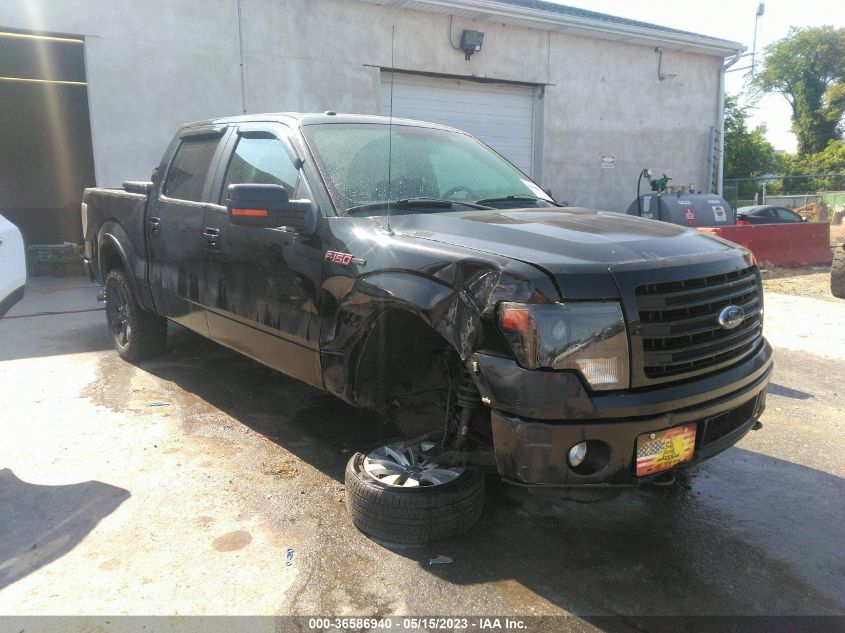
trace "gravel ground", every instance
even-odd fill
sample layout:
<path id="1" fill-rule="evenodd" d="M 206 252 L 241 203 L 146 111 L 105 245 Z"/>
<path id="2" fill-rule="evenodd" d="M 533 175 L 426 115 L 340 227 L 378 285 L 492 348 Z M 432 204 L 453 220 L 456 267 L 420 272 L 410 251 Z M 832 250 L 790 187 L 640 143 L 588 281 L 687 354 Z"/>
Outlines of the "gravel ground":
<path id="1" fill-rule="evenodd" d="M 812 267 L 794 268 L 774 267 L 762 270 L 763 285 L 766 292 L 780 293 L 790 295 L 806 297 L 836 302 L 841 302 L 842 300 L 833 296 L 830 290 L 830 266 L 814 266 Z"/>

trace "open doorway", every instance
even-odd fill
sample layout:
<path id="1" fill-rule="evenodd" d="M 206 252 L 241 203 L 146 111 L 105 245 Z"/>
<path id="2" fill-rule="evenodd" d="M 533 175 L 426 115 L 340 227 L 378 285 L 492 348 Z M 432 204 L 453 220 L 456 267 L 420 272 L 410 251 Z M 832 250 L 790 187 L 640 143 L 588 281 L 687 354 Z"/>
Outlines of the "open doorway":
<path id="1" fill-rule="evenodd" d="M 84 40 L 74 37 L 0 31 L 0 212 L 20 228 L 26 244 L 55 244 L 67 241 L 81 243 L 80 201 L 83 189 L 95 184 L 84 55 Z"/>

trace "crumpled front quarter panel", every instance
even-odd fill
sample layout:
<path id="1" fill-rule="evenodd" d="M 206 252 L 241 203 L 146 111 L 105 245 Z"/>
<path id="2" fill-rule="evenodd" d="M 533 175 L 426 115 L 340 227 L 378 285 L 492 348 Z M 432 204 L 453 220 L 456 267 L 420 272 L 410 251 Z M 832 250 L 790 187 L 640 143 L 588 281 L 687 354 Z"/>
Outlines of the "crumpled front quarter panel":
<path id="1" fill-rule="evenodd" d="M 376 318 L 386 310 L 395 309 L 413 314 L 439 334 L 466 362 L 474 352 L 489 348 L 501 352 L 503 343 L 494 324 L 495 307 L 499 301 L 552 302 L 560 300 L 555 284 L 546 274 L 530 265 L 504 257 L 405 236 L 400 233 L 390 234 L 374 218 L 329 218 L 331 242 L 326 242 L 326 250 L 352 255 L 347 264 L 339 263 L 332 257 L 325 258 L 323 263 L 321 349 L 325 383 L 328 390 L 353 402 L 348 385 L 356 348 L 369 331 Z"/>

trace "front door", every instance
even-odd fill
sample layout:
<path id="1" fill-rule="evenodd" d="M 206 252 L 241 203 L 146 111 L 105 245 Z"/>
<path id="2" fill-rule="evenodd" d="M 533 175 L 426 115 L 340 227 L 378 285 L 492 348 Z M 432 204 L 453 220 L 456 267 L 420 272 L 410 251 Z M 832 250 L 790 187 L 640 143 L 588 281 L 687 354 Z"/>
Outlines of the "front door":
<path id="1" fill-rule="evenodd" d="M 205 294 L 210 334 L 213 339 L 291 376 L 317 386 L 322 386 L 318 352 L 319 322 L 317 310 L 321 268 L 319 240 L 316 234 L 307 235 L 284 227 L 264 228 L 228 224 L 226 205 L 228 185 L 253 183 L 282 185 L 291 199 L 312 199 L 298 159 L 287 139 L 286 127 L 276 124 L 241 126 L 224 154 L 224 164 L 213 187 L 218 202 L 207 205 L 203 230 L 208 234 L 216 236 L 216 244 L 206 250 Z"/>
<path id="2" fill-rule="evenodd" d="M 203 221 L 209 176 L 222 133 L 202 133 L 181 138 L 160 187 L 156 189 L 147 213 L 146 228 L 148 240 L 151 289 L 156 309 L 159 313 L 204 335 L 209 334 L 201 297 L 205 238 L 203 234 Z"/>

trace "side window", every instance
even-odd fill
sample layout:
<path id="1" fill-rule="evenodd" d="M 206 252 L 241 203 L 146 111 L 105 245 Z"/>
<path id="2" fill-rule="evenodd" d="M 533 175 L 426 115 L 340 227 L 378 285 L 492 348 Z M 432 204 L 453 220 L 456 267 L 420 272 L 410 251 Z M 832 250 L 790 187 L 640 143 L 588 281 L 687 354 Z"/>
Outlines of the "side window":
<path id="1" fill-rule="evenodd" d="M 252 137 L 245 137 L 239 139 L 227 169 L 222 194 L 225 201 L 229 184 L 275 184 L 284 187 L 290 198 L 294 199 L 300 174 L 281 141 L 272 136 Z"/>
<path id="2" fill-rule="evenodd" d="M 183 140 L 178 148 L 170 167 L 165 181 L 164 194 L 172 198 L 191 201 L 201 201 L 203 187 L 208 174 L 212 158 L 220 139 L 214 138 L 210 139 Z"/>
<path id="3" fill-rule="evenodd" d="M 785 208 L 778 208 L 774 210 L 776 214 L 780 219 L 791 221 L 798 221 L 800 218 L 800 216 L 792 211 Z"/>

